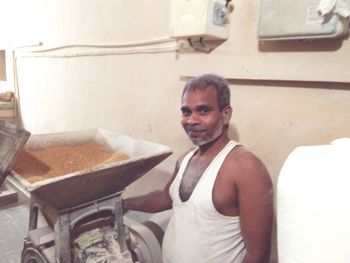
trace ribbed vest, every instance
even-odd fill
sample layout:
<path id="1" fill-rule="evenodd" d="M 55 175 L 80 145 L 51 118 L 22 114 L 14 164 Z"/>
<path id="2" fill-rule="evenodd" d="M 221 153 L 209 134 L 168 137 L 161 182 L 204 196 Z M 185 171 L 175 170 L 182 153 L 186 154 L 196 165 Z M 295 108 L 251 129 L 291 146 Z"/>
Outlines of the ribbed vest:
<path id="1" fill-rule="evenodd" d="M 181 201 L 179 193 L 180 184 L 185 170 L 196 149 L 188 153 L 183 160 L 180 166 L 178 173 L 170 187 L 170 194 L 173 201 L 173 212 L 163 238 L 163 263 L 241 263 L 244 256 L 245 248 L 241 233 L 239 217 L 226 216 L 219 213 L 215 208 L 212 199 L 212 193 L 214 184 L 219 170 L 226 157 L 229 153 L 238 143 L 234 141 L 230 141 L 218 154 L 209 165 L 202 175 L 188 200 L 184 202 Z"/>

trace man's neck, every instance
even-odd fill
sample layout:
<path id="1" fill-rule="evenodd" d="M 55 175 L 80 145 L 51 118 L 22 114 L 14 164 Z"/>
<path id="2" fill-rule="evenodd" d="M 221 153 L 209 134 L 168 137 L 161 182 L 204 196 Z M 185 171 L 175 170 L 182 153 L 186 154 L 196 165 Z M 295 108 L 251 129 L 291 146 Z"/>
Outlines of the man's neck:
<path id="1" fill-rule="evenodd" d="M 198 157 L 206 155 L 215 155 L 222 149 L 226 146 L 230 139 L 229 138 L 226 132 L 223 132 L 219 137 L 208 143 L 204 145 L 200 145 L 196 154 Z"/>

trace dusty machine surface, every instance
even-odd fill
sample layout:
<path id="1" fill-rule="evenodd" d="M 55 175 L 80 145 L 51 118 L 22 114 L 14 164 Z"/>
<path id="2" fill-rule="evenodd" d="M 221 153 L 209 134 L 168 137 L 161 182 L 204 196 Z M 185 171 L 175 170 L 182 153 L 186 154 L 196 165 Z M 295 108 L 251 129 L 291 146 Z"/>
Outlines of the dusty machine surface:
<path id="1" fill-rule="evenodd" d="M 14 161 L 17 154 L 23 147 L 31 134 L 28 131 L 24 130 L 5 120 L 0 120 L 0 186 L 2 185 L 6 177 L 7 173 Z"/>
<path id="2" fill-rule="evenodd" d="M 32 183 L 13 171 L 9 176 L 30 193 L 31 201 L 28 236 L 25 240 L 21 263 L 127 263 L 131 262 L 161 263 L 160 241 L 162 233 L 159 227 L 154 223 L 144 224 L 128 219 L 124 222 L 122 207 L 122 192 L 126 187 L 162 161 L 171 154 L 170 147 L 142 140 L 134 139 L 125 135 L 116 134 L 105 130 L 97 129 L 85 131 L 40 135 L 32 135 L 23 149 L 41 149 L 55 145 L 77 145 L 86 143 L 92 140 L 102 145 L 106 150 L 114 152 L 122 152 L 128 155 L 130 159 L 100 165 L 80 171 Z M 47 224 L 41 225 L 37 222 L 42 215 Z"/>
<path id="3" fill-rule="evenodd" d="M 12 189 L 7 187 L 4 183 L 10 169 L 18 153 L 22 148 L 31 134 L 27 131 L 18 127 L 6 120 L 0 119 L 0 206 L 5 205 L 11 203 L 17 202 L 18 198 L 17 192 Z"/>

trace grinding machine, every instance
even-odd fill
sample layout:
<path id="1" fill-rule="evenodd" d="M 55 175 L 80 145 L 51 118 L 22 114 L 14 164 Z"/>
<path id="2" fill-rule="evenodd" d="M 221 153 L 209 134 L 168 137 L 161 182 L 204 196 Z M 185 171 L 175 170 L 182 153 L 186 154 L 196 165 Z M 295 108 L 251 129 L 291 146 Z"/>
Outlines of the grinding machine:
<path id="1" fill-rule="evenodd" d="M 171 154 L 170 148 L 166 146 L 117 134 L 101 129 L 40 135 L 31 135 L 23 149 L 39 149 L 56 145 L 79 145 L 93 140 L 110 151 L 117 152 L 122 152 L 128 155 L 129 159 L 101 165 L 80 171 L 32 183 L 28 182 L 24 177 L 12 170 L 7 179 L 30 195 L 29 231 L 24 241 L 24 247 L 22 252 L 21 263 L 128 263 L 136 262 L 153 263 L 162 263 L 161 254 L 161 243 L 164 227 L 152 220 L 146 221 L 142 223 L 123 215 L 122 196 L 124 189 L 158 164 Z"/>

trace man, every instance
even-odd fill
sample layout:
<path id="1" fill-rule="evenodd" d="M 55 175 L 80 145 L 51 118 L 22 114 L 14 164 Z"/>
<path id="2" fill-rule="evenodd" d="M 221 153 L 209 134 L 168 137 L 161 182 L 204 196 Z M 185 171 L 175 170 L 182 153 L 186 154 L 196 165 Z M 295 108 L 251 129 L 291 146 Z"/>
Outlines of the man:
<path id="1" fill-rule="evenodd" d="M 228 131 L 232 110 L 230 103 L 230 94 L 227 82 L 217 75 L 209 74 L 195 78 L 187 83 L 182 94 L 182 126 L 196 148 L 183 155 L 178 161 L 172 178 L 163 191 L 156 191 L 144 196 L 124 200 L 124 209 L 148 212 L 158 212 L 173 208 L 173 212 L 166 230 L 163 241 L 163 263 L 268 263 L 270 254 L 270 244 L 273 216 L 273 193 L 271 180 L 267 171 L 263 164 L 257 157 L 235 141 L 229 139 Z"/>

